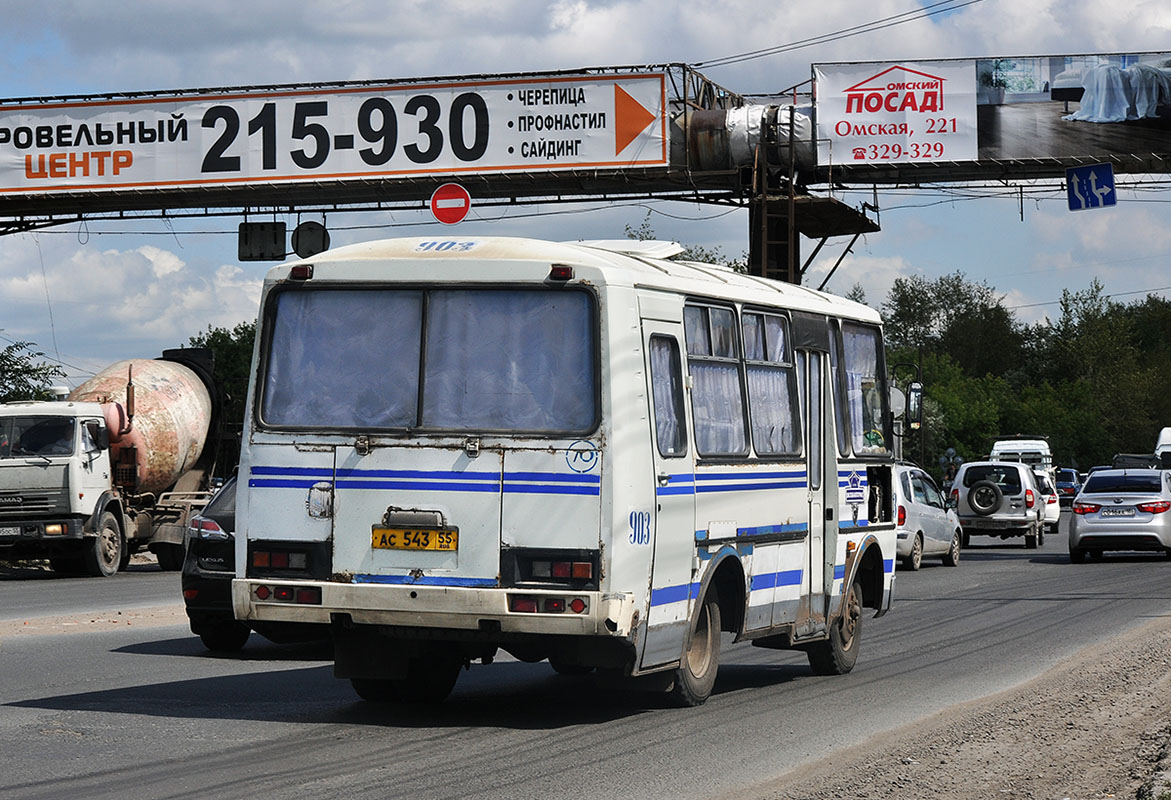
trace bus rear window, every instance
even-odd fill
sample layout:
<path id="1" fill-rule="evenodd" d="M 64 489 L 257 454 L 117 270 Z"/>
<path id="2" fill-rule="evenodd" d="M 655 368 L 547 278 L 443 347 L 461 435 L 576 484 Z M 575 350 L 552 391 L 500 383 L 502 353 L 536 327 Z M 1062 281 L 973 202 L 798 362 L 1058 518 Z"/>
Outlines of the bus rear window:
<path id="1" fill-rule="evenodd" d="M 311 429 L 402 429 L 550 433 L 581 433 L 594 429 L 597 413 L 595 310 L 591 294 L 573 290 L 396 289 L 303 289 L 279 292 L 270 301 L 270 320 L 260 417 L 265 425 Z"/>

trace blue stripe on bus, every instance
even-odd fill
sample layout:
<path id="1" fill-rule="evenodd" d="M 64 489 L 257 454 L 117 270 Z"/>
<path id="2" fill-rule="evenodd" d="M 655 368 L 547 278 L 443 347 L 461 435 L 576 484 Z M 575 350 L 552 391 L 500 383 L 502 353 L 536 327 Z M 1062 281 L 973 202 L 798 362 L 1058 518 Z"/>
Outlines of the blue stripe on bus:
<path id="1" fill-rule="evenodd" d="M 421 576 L 417 578 L 410 575 L 384 575 L 360 574 L 353 577 L 353 583 L 404 585 L 423 585 L 453 587 L 498 587 L 498 581 L 494 578 L 472 578 L 429 576 Z"/>
<path id="2" fill-rule="evenodd" d="M 516 494 L 600 495 L 600 476 L 563 473 L 519 472 L 505 473 L 503 481 L 498 473 L 442 471 L 341 469 L 337 471 L 338 480 L 333 482 L 337 489 L 365 489 L 411 491 L 496 492 Z M 313 476 L 332 477 L 329 469 L 287 467 L 252 467 L 252 475 L 289 476 L 268 478 L 250 478 L 248 485 L 252 487 L 287 488 L 310 488 L 319 481 L 310 480 Z"/>
<path id="3" fill-rule="evenodd" d="M 743 483 L 696 486 L 697 493 L 706 493 L 740 491 L 750 491 L 791 488 L 806 488 L 807 484 L 804 478 L 793 481 L 769 483 Z"/>
<path id="4" fill-rule="evenodd" d="M 335 485 L 339 489 L 362 489 L 385 490 L 414 491 L 445 491 L 494 493 L 500 491 L 499 484 L 445 482 L 396 481 L 387 480 L 338 480 Z"/>
<path id="5" fill-rule="evenodd" d="M 506 472 L 504 474 L 505 480 L 526 481 L 549 481 L 600 484 L 600 475 L 594 475 L 575 473 L 539 472 Z"/>
<path id="6" fill-rule="evenodd" d="M 838 524 L 838 528 L 859 528 L 868 526 L 870 524 L 868 520 L 860 519 L 855 522 L 851 520 L 841 519 Z"/>
<path id="7" fill-rule="evenodd" d="M 697 597 L 700 584 L 697 582 L 688 584 L 652 589 L 651 596 L 651 607 L 658 606 L 689 600 Z"/>
<path id="8" fill-rule="evenodd" d="M 754 527 L 738 528 L 736 534 L 738 536 L 747 536 L 759 534 L 766 534 L 804 531 L 808 530 L 808 523 L 796 523 L 794 524 L 782 524 L 758 526 Z"/>
<path id="9" fill-rule="evenodd" d="M 742 471 L 722 473 L 705 472 L 695 474 L 695 480 L 700 481 L 759 479 L 769 479 L 776 478 L 805 480 L 807 473 L 804 469 L 793 469 L 795 470 L 764 472 L 754 472 Z"/>
<path id="10" fill-rule="evenodd" d="M 750 589 L 752 591 L 788 586 L 801 585 L 804 570 L 798 569 L 753 576 Z"/>
<path id="11" fill-rule="evenodd" d="M 889 573 L 894 573 L 894 559 L 888 559 L 883 561 L 884 572 Z"/>
<path id="12" fill-rule="evenodd" d="M 548 494 L 571 495 L 583 495 L 600 496 L 600 486 L 555 486 L 531 484 L 506 483 L 503 488 L 504 494 Z"/>
<path id="13" fill-rule="evenodd" d="M 844 578 L 845 572 L 845 564 L 839 564 L 834 566 L 834 580 L 839 580 Z"/>

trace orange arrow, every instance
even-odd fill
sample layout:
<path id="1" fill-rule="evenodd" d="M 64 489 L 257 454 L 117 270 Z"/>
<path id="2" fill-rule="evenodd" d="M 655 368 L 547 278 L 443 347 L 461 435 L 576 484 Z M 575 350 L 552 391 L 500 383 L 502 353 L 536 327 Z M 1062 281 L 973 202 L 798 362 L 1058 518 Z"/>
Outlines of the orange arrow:
<path id="1" fill-rule="evenodd" d="M 641 104 L 615 83 L 615 152 L 616 156 L 634 140 L 656 117 Z"/>

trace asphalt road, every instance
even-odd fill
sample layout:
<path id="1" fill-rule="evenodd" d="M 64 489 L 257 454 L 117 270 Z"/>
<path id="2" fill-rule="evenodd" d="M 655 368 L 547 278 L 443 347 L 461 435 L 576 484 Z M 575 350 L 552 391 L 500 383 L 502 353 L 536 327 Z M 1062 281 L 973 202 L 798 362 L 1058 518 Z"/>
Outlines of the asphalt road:
<path id="1" fill-rule="evenodd" d="M 847 676 L 816 677 L 802 655 L 728 644 L 713 697 L 700 709 L 670 709 L 657 696 L 619 693 L 596 686 L 590 677 L 559 677 L 545 664 L 523 664 L 504 659 L 463 673 L 450 700 L 425 709 L 365 704 L 332 675 L 328 652 L 319 647 L 270 645 L 254 635 L 239 657 L 212 657 L 182 624 L 49 635 L 0 637 L 0 796 L 16 798 L 238 797 L 525 798 L 752 796 L 752 787 L 802 763 L 819 759 L 831 771 L 833 752 L 960 702 L 981 697 L 1032 678 L 1079 650 L 1157 615 L 1171 614 L 1171 561 L 1157 556 L 1115 556 L 1082 565 L 1069 564 L 1063 537 L 1049 537 L 1039 551 L 976 537 L 955 569 L 930 560 L 917 573 L 898 572 L 896 608 L 884 618 L 864 620 L 862 650 L 856 669 Z M 109 599 L 106 592 L 125 588 L 125 602 L 140 605 L 175 576 L 145 571 L 104 581 L 42 580 L 0 575 L 0 599 L 7 619 L 27 591 L 37 609 L 52 606 L 44 593 Z"/>

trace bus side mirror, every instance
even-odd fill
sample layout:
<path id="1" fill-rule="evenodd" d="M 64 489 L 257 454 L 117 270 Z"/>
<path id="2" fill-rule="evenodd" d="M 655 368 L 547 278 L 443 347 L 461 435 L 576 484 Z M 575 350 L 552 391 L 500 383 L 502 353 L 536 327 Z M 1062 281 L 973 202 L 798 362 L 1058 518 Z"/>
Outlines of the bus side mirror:
<path id="1" fill-rule="evenodd" d="M 922 420 L 922 411 L 923 385 L 917 381 L 909 384 L 907 392 L 907 399 L 906 418 L 910 428 L 915 429 L 920 428 Z"/>

